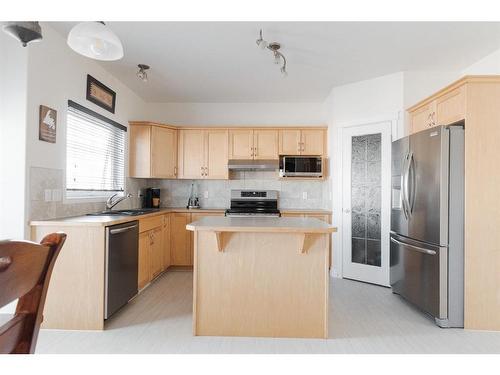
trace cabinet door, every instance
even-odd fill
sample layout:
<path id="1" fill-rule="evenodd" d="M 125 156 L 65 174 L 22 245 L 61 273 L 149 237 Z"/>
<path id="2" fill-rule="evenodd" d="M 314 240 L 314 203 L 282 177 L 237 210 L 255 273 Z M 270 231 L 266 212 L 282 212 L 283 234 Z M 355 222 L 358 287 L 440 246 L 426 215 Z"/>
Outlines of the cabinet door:
<path id="1" fill-rule="evenodd" d="M 167 269 L 171 264 L 171 242 L 170 219 L 170 215 L 165 215 L 164 217 L 164 221 L 162 233 L 163 239 L 162 245 L 163 251 L 163 270 Z"/>
<path id="2" fill-rule="evenodd" d="M 181 266 L 187 266 L 192 265 L 191 246 L 191 232 L 186 230 L 186 226 L 190 221 L 191 214 L 187 213 L 172 213 L 170 218 L 171 222 L 171 247 L 172 265 Z"/>
<path id="3" fill-rule="evenodd" d="M 162 244 L 163 242 L 163 238 L 162 227 L 158 227 L 150 231 L 152 239 L 151 241 L 150 254 L 151 276 L 152 279 L 159 275 L 162 271 L 163 267 L 163 248 Z"/>
<path id="4" fill-rule="evenodd" d="M 151 242 L 150 231 L 146 231 L 139 234 L 139 244 L 138 267 L 138 289 L 140 290 L 145 286 L 151 281 L 150 266 L 150 252 Z"/>
<path id="5" fill-rule="evenodd" d="M 147 178 L 151 177 L 151 127 L 149 126 L 130 126 L 129 133 L 130 131 L 129 140 L 129 176 L 139 178 Z"/>
<path id="6" fill-rule="evenodd" d="M 285 130 L 279 130 L 279 155 L 300 155 L 301 149 L 300 145 L 301 139 L 301 133 L 300 129 L 289 129 Z"/>
<path id="7" fill-rule="evenodd" d="M 465 86 L 462 86 L 442 96 L 437 98 L 435 102 L 435 109 L 436 125 L 448 125 L 461 120 L 465 119 Z"/>
<path id="8" fill-rule="evenodd" d="M 156 126 L 152 126 L 151 141 L 151 163 L 152 177 L 161 178 L 176 178 L 177 140 L 177 131 L 173 129 L 164 128 Z"/>
<path id="9" fill-rule="evenodd" d="M 254 150 L 254 159 L 278 159 L 278 130 L 254 130 L 254 140 L 253 144 Z"/>
<path id="10" fill-rule="evenodd" d="M 179 178 L 194 179 L 202 178 L 204 163 L 204 131 L 200 129 L 190 129 L 186 130 L 179 130 L 179 142 L 178 146 L 179 150 L 178 155 L 179 168 L 178 175 Z"/>
<path id="11" fill-rule="evenodd" d="M 433 103 L 430 103 L 417 109 L 410 113 L 410 120 L 411 128 L 410 133 L 413 134 L 428 128 L 432 126 Z"/>
<path id="12" fill-rule="evenodd" d="M 321 129 L 303 129 L 301 132 L 301 155 L 324 155 L 325 151 L 325 131 Z"/>
<path id="13" fill-rule="evenodd" d="M 235 130 L 229 130 L 229 159 L 253 159 L 253 129 L 237 129 Z"/>
<path id="14" fill-rule="evenodd" d="M 212 179 L 228 179 L 228 130 L 205 130 L 205 178 Z"/>

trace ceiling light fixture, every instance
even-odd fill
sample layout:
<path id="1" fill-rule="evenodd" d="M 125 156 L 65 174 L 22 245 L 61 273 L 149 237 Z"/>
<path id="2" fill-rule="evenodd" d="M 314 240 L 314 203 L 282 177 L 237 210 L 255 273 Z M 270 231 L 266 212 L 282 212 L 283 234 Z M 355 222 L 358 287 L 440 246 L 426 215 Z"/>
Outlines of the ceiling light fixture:
<path id="1" fill-rule="evenodd" d="M 144 82 L 147 82 L 148 80 L 147 70 L 151 69 L 150 68 L 150 66 L 143 64 L 139 64 L 138 67 L 139 69 L 137 73 L 136 74 L 138 78 Z"/>
<path id="2" fill-rule="evenodd" d="M 263 39 L 262 32 L 262 28 L 259 33 L 259 37 L 256 41 L 257 46 L 262 49 L 266 49 L 270 50 L 273 54 L 274 59 L 274 63 L 277 65 L 282 64 L 280 71 L 285 78 L 288 74 L 286 69 L 287 61 L 284 55 L 279 51 L 281 47 L 281 43 L 275 42 L 269 43 Z"/>
<path id="3" fill-rule="evenodd" d="M 67 43 L 74 51 L 89 58 L 104 61 L 112 61 L 121 59 L 123 56 L 123 47 L 121 41 L 104 22 L 91 21 L 93 22 L 83 22 L 74 26 L 68 34 Z"/>
<path id="4" fill-rule="evenodd" d="M 5 22 L 3 27 L 4 32 L 10 35 L 21 42 L 23 47 L 26 47 L 28 43 L 33 42 L 40 41 L 42 38 L 41 28 L 38 22 L 32 21 L 28 22 Z"/>

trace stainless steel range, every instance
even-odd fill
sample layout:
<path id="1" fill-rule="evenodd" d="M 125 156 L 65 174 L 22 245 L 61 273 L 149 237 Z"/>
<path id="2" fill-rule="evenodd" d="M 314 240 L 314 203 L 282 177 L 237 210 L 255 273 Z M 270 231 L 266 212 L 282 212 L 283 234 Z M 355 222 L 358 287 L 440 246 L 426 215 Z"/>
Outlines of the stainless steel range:
<path id="1" fill-rule="evenodd" d="M 280 212 L 278 209 L 278 191 L 272 190 L 231 190 L 231 194 L 230 209 L 226 210 L 225 215 L 233 217 L 254 217 L 259 216 L 270 217 L 280 217 Z"/>

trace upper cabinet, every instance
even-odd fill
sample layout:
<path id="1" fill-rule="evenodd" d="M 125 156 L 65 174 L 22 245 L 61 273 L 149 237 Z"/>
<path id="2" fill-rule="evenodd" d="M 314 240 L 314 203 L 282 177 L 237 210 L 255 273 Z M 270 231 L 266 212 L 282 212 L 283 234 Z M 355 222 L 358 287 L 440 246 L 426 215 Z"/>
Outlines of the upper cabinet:
<path id="1" fill-rule="evenodd" d="M 253 158 L 256 159 L 266 160 L 267 159 L 278 159 L 278 130 L 256 129 L 253 133 Z"/>
<path id="2" fill-rule="evenodd" d="M 148 122 L 130 122 L 129 135 L 129 177 L 139 178 L 228 179 L 228 159 L 276 160 L 280 155 L 301 155 L 326 156 L 326 128 L 183 128 L 178 128 L 171 126 Z"/>
<path id="3" fill-rule="evenodd" d="M 139 178 L 176 178 L 177 170 L 177 130 L 175 129 L 151 123 L 130 123 L 129 148 L 129 176 Z"/>
<path id="4" fill-rule="evenodd" d="M 228 130 L 224 129 L 180 129 L 179 134 L 178 161 L 179 167 L 178 177 L 188 179 L 228 179 Z"/>
<path id="5" fill-rule="evenodd" d="M 229 132 L 229 159 L 278 159 L 278 131 L 274 129 L 231 129 Z"/>
<path id="6" fill-rule="evenodd" d="M 279 155 L 324 155 L 326 150 L 326 129 L 310 129 L 304 128 L 302 129 L 283 129 L 279 130 Z"/>
<path id="7" fill-rule="evenodd" d="M 415 133 L 431 127 L 451 124 L 461 120 L 465 119 L 466 107 L 466 85 L 464 84 L 453 88 L 446 88 L 432 97 L 423 101 L 412 107 L 408 110 L 410 123 L 410 133 Z"/>

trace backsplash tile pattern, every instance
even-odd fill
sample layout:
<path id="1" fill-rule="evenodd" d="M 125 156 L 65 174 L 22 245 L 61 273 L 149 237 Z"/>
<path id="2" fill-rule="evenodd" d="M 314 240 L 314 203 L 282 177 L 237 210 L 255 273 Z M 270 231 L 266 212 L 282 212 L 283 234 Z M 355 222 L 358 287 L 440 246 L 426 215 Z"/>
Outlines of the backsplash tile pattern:
<path id="1" fill-rule="evenodd" d="M 116 206 L 117 209 L 136 208 L 141 207 L 141 199 L 136 195 L 146 187 L 159 187 L 161 191 L 161 207 L 182 207 L 186 205 L 190 192 L 192 182 L 194 182 L 200 202 L 202 208 L 229 208 L 231 189 L 242 189 L 279 190 L 279 207 L 283 209 L 289 208 L 306 209 L 331 209 L 331 195 L 328 181 L 286 181 L 278 180 L 275 172 L 232 172 L 231 180 L 171 180 L 127 178 L 126 184 L 127 190 L 133 197 L 122 202 Z M 77 202 L 65 201 L 61 195 L 60 200 L 45 202 L 45 190 L 59 190 L 64 195 L 64 170 L 47 168 L 30 167 L 29 182 L 30 211 L 29 220 L 40 220 L 81 215 L 102 210 L 106 207 L 103 202 Z M 307 192 L 307 199 L 303 199 L 303 192 Z M 208 192 L 208 198 L 205 198 L 205 192 Z"/>

